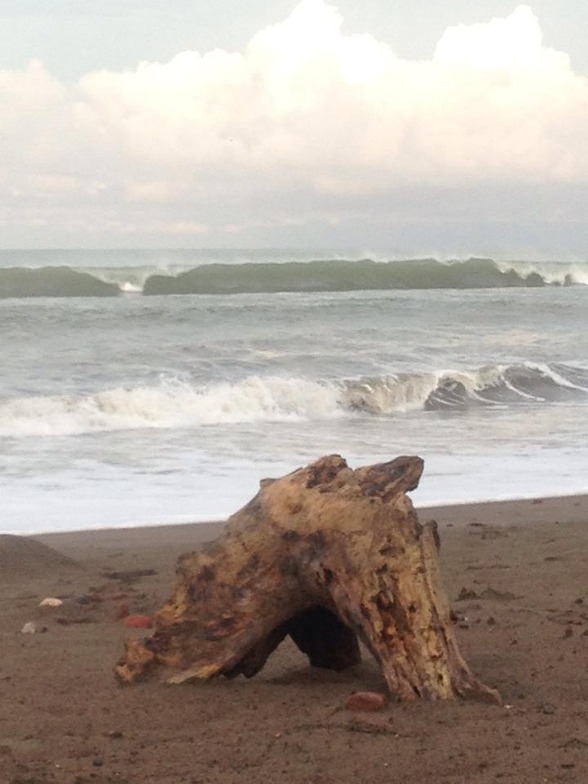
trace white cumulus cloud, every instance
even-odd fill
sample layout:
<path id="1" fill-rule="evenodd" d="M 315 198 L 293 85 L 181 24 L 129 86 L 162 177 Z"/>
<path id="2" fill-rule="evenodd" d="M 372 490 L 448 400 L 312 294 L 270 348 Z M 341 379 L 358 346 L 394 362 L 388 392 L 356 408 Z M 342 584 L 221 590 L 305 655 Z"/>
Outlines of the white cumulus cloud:
<path id="1" fill-rule="evenodd" d="M 445 32 L 428 61 L 400 60 L 388 44 L 371 35 L 345 35 L 338 9 L 320 0 L 302 0 L 288 18 L 255 34 L 244 51 L 181 52 L 168 62 L 140 62 L 134 70 L 89 72 L 71 89 L 60 84 L 36 61 L 24 71 L 0 71 L 0 198 L 5 207 L 0 215 L 3 224 L 26 228 L 28 216 L 38 221 L 45 204 L 52 221 L 78 229 L 87 220 L 99 234 L 100 221 L 123 230 L 125 212 L 138 235 L 160 206 L 157 224 L 161 232 L 205 234 L 208 225 L 234 232 L 234 226 L 254 221 L 267 225 L 304 221 L 308 193 L 324 211 L 324 220 L 332 222 L 337 200 L 348 198 L 369 205 L 369 199 L 409 188 L 467 188 L 485 183 L 525 185 L 559 183 L 588 184 L 588 79 L 573 72 L 568 55 L 543 46 L 540 23 L 529 6 L 519 6 L 509 16 L 474 25 L 452 27 Z"/>

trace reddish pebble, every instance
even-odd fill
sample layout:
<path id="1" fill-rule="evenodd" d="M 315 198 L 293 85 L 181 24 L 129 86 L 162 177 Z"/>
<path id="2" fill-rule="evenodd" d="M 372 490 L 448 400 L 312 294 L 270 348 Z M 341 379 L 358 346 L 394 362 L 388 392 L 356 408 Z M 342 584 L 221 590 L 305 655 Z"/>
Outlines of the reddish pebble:
<path id="1" fill-rule="evenodd" d="M 385 695 L 377 692 L 353 692 L 347 699 L 345 705 L 346 709 L 351 711 L 374 712 L 380 711 L 384 709 L 386 705 L 386 699 Z"/>
<path id="2" fill-rule="evenodd" d="M 115 616 L 116 620 L 120 620 L 129 616 L 130 610 L 129 606 L 127 602 L 121 602 L 116 608 L 115 612 Z"/>
<path id="3" fill-rule="evenodd" d="M 153 624 L 152 620 L 149 616 L 143 615 L 129 615 L 123 619 L 124 625 L 130 628 L 151 628 Z"/>

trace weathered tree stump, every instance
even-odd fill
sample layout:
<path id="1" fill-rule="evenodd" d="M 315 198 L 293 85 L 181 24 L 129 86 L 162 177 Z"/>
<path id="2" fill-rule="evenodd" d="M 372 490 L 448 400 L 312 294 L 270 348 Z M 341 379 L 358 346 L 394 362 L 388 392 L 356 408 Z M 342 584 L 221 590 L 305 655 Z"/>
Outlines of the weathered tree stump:
<path id="1" fill-rule="evenodd" d="M 218 676 L 255 675 L 284 638 L 289 635 L 314 666 L 340 670 L 360 661 L 359 637 L 380 664 L 391 693 L 404 701 L 418 697 L 445 698 L 475 694 L 497 699 L 499 695 L 476 680 L 457 649 L 439 571 L 436 523 L 420 524 L 406 492 L 417 487 L 424 464 L 419 457 L 401 457 L 386 463 L 352 470 L 342 458 L 334 454 L 277 480 L 262 480 L 258 495 L 229 519 L 225 534 L 199 551 L 181 556 L 177 568 L 177 583 L 171 600 L 156 614 L 154 634 L 145 640 L 127 640 L 126 651 L 115 670 L 120 682 L 131 683 L 148 675 L 160 664 L 172 670 L 167 681 L 175 683 Z"/>

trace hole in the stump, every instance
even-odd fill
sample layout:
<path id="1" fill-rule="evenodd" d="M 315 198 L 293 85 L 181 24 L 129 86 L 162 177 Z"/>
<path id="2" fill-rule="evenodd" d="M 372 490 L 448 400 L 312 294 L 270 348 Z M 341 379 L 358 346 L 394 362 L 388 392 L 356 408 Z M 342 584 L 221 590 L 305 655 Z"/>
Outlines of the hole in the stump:
<path id="1" fill-rule="evenodd" d="M 286 623 L 286 630 L 300 650 L 307 655 L 312 666 L 321 667 L 338 671 L 358 663 L 361 659 L 358 642 L 355 633 L 347 626 L 330 610 L 321 606 L 314 606 L 292 618 Z"/>

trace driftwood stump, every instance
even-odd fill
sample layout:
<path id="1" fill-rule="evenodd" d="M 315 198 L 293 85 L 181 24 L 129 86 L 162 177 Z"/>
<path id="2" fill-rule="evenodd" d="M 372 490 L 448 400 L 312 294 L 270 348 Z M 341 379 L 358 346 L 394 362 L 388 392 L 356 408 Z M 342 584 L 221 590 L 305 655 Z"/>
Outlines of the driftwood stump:
<path id="1" fill-rule="evenodd" d="M 424 464 L 419 457 L 401 457 L 386 463 L 352 470 L 339 455 L 323 458 L 280 479 L 262 481 L 258 495 L 229 519 L 225 534 L 199 551 L 181 556 L 177 568 L 177 583 L 171 600 L 156 614 L 154 635 L 144 640 L 127 640 L 125 654 L 114 670 L 121 683 L 132 683 L 150 674 L 159 664 L 169 668 L 169 683 L 219 676 L 255 675 L 278 645 L 288 634 L 314 666 L 340 670 L 360 661 L 359 637 L 380 664 L 391 693 L 400 699 L 449 698 L 471 694 L 497 698 L 497 693 L 477 681 L 461 656 L 454 637 L 438 565 L 438 539 L 435 522 L 421 526 L 406 492 L 417 487 Z"/>

